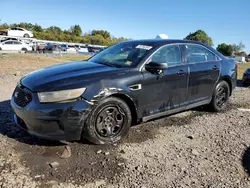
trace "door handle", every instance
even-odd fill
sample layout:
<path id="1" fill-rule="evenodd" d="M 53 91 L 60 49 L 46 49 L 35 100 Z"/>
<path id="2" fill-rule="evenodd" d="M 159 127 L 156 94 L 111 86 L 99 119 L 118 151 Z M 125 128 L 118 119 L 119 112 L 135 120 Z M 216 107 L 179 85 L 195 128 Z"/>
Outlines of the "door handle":
<path id="1" fill-rule="evenodd" d="M 182 69 L 178 71 L 177 74 L 178 75 L 184 75 L 185 73 Z"/>
<path id="2" fill-rule="evenodd" d="M 211 68 L 214 70 L 218 70 L 219 69 L 218 66 L 215 65 Z"/>

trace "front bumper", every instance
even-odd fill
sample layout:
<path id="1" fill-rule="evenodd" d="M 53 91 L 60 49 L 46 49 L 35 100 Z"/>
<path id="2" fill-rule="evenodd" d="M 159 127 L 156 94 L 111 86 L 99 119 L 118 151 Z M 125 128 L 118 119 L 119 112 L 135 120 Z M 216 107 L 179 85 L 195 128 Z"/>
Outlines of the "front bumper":
<path id="1" fill-rule="evenodd" d="M 90 104 L 83 100 L 79 100 L 71 102 L 59 103 L 54 103 L 40 104 L 37 94 L 29 92 L 32 94 L 32 100 L 27 106 L 23 107 L 18 106 L 15 102 L 13 94 L 11 101 L 11 105 L 15 113 L 14 118 L 16 124 L 23 128 L 29 133 L 33 135 L 47 139 L 58 140 L 80 140 L 85 119 L 89 113 Z"/>

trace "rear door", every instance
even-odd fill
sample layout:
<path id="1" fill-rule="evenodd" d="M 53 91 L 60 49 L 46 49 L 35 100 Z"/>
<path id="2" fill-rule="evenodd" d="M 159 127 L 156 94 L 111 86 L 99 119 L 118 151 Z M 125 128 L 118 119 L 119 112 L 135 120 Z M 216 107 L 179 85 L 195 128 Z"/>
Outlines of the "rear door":
<path id="1" fill-rule="evenodd" d="M 206 102 L 210 101 L 215 85 L 219 78 L 220 72 L 220 59 L 218 56 L 208 49 L 200 45 L 192 44 L 183 45 L 183 47 L 185 56 L 185 60 L 188 64 L 189 71 L 190 73 L 189 77 L 188 90 L 188 97 L 187 101 L 189 105 L 190 104 L 198 102 Z"/>
<path id="2" fill-rule="evenodd" d="M 13 41 L 13 49 L 17 50 L 21 50 L 23 47 L 22 43 L 18 41 Z"/>

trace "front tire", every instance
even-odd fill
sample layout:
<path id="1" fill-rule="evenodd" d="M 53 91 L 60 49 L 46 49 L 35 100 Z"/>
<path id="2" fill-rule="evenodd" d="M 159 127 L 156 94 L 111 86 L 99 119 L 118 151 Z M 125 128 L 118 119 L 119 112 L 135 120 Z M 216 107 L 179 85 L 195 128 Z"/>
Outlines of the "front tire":
<path id="1" fill-rule="evenodd" d="M 123 138 L 128 132 L 131 125 L 132 119 L 132 115 L 130 110 L 127 104 L 122 100 L 118 98 L 114 97 L 110 97 L 105 99 L 96 107 L 94 109 L 90 114 L 85 123 L 84 127 L 83 138 L 86 137 L 86 139 L 95 144 L 111 144 L 117 142 Z"/>
<path id="2" fill-rule="evenodd" d="M 216 112 L 220 112 L 225 110 L 227 107 L 229 101 L 230 89 L 230 88 L 227 82 L 225 81 L 220 81 L 216 86 L 213 93 L 212 99 L 209 105 L 209 110 Z"/>

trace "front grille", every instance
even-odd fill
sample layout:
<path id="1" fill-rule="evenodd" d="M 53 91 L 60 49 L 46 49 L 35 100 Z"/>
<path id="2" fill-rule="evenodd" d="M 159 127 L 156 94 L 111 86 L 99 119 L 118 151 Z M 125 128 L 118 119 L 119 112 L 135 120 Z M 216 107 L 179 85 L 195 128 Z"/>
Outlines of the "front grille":
<path id="1" fill-rule="evenodd" d="M 26 91 L 25 91 L 17 86 L 14 92 L 14 101 L 18 106 L 23 107 L 27 106 L 32 100 L 32 96 L 30 92 Z"/>

